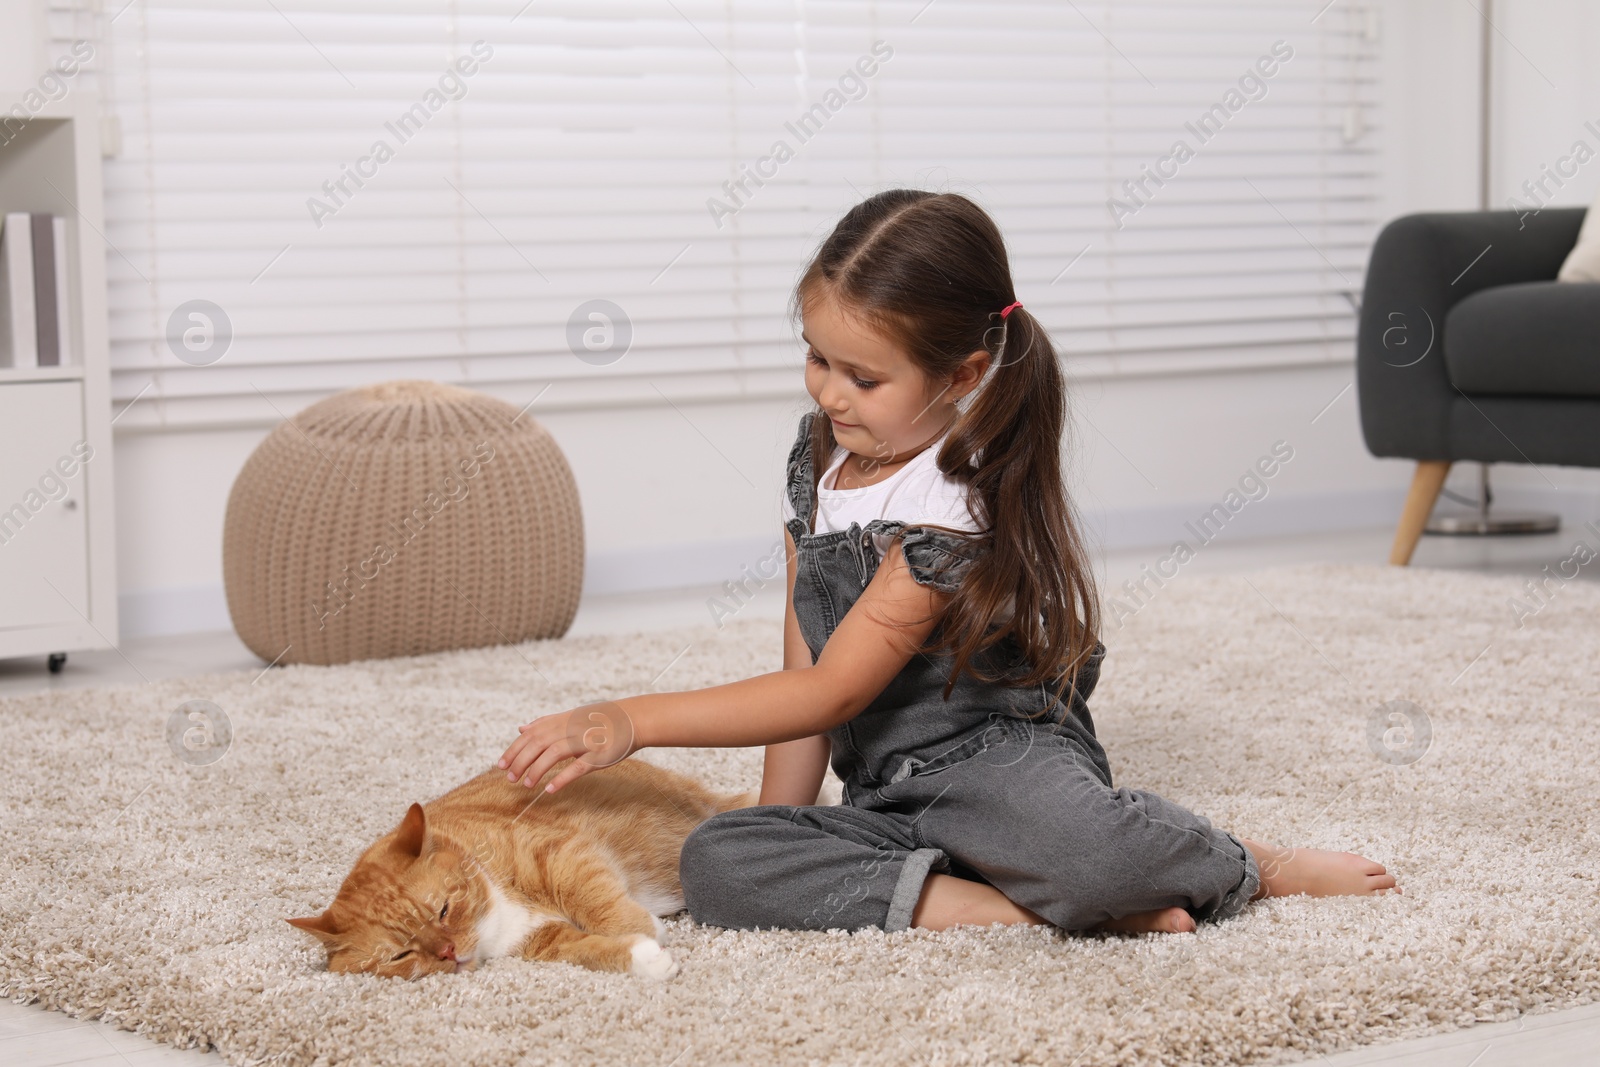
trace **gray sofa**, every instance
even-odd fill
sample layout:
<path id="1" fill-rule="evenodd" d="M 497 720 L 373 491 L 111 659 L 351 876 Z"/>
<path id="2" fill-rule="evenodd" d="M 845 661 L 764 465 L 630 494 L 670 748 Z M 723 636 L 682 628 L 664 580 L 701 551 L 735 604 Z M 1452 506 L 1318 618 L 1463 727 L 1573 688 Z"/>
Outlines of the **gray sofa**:
<path id="1" fill-rule="evenodd" d="M 1356 377 L 1363 436 L 1372 455 L 1415 460 L 1417 465 L 1389 562 L 1407 564 L 1454 460 L 1600 467 L 1600 284 L 1555 282 L 1556 273 L 1575 243 L 1586 209 L 1564 208 L 1529 214 L 1507 211 L 1413 214 L 1385 226 L 1372 249 L 1361 307 Z"/>

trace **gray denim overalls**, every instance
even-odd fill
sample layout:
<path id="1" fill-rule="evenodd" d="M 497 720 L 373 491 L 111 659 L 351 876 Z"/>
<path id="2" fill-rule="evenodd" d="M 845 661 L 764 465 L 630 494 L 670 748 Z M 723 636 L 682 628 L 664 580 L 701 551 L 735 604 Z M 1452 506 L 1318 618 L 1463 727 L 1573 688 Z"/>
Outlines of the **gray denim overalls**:
<path id="1" fill-rule="evenodd" d="M 960 676 L 946 701 L 941 697 L 951 659 L 918 653 L 858 717 L 830 731 L 832 767 L 844 785 L 841 805 L 752 807 L 716 815 L 691 833 L 681 853 L 680 871 L 688 910 L 697 922 L 735 929 L 906 929 L 929 871 L 988 881 L 1016 903 L 1065 929 L 1083 929 L 1136 912 L 1181 905 L 1199 920 L 1225 919 L 1241 910 L 1259 886 L 1258 864 L 1237 837 L 1151 793 L 1114 787 L 1085 700 L 1096 684 L 1105 647 L 1099 646 L 1078 673 L 1070 710 L 1042 688 L 1016 688 Z M 902 552 L 915 581 L 948 592 L 956 589 L 971 552 L 959 537 L 934 529 L 882 518 L 821 535 L 809 532 L 815 499 L 808 413 L 788 458 L 786 490 L 796 516 L 787 526 L 798 552 L 793 608 L 814 660 L 878 568 L 873 533 L 900 533 Z"/>

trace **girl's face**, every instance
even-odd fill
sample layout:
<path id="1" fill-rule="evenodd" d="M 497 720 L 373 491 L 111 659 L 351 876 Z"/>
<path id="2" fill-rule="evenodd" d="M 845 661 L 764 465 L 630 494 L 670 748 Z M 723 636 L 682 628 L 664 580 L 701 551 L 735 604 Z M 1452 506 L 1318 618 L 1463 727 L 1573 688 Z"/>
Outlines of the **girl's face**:
<path id="1" fill-rule="evenodd" d="M 955 401 L 976 387 L 989 358 L 983 350 L 973 353 L 948 381 L 930 381 L 899 346 L 826 295 L 820 293 L 807 302 L 803 315 L 802 339 L 807 343 L 806 387 L 810 395 L 831 420 L 835 440 L 850 452 L 888 464 L 931 443 L 948 427 L 955 413 Z"/>

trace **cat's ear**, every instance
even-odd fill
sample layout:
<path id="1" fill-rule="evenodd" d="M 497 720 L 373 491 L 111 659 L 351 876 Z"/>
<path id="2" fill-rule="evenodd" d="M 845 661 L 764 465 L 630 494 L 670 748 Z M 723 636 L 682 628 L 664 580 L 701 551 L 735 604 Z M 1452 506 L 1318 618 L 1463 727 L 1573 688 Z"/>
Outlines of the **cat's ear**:
<path id="1" fill-rule="evenodd" d="M 286 922 L 315 936 L 326 945 L 332 943 L 336 938 L 336 933 L 329 913 L 325 912 L 321 915 L 310 917 L 286 918 Z"/>
<path id="2" fill-rule="evenodd" d="M 396 832 L 394 847 L 399 853 L 412 859 L 420 857 L 427 841 L 427 827 L 425 815 L 421 805 L 413 802 Z"/>

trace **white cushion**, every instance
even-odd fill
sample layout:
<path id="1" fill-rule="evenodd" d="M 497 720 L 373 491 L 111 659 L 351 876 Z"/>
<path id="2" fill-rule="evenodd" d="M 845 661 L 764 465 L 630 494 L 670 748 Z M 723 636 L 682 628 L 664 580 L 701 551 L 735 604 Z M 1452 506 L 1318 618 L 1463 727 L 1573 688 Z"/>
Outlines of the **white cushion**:
<path id="1" fill-rule="evenodd" d="M 1593 202 L 1582 223 L 1576 244 L 1563 263 L 1556 279 L 1561 282 L 1600 282 L 1600 194 Z"/>

